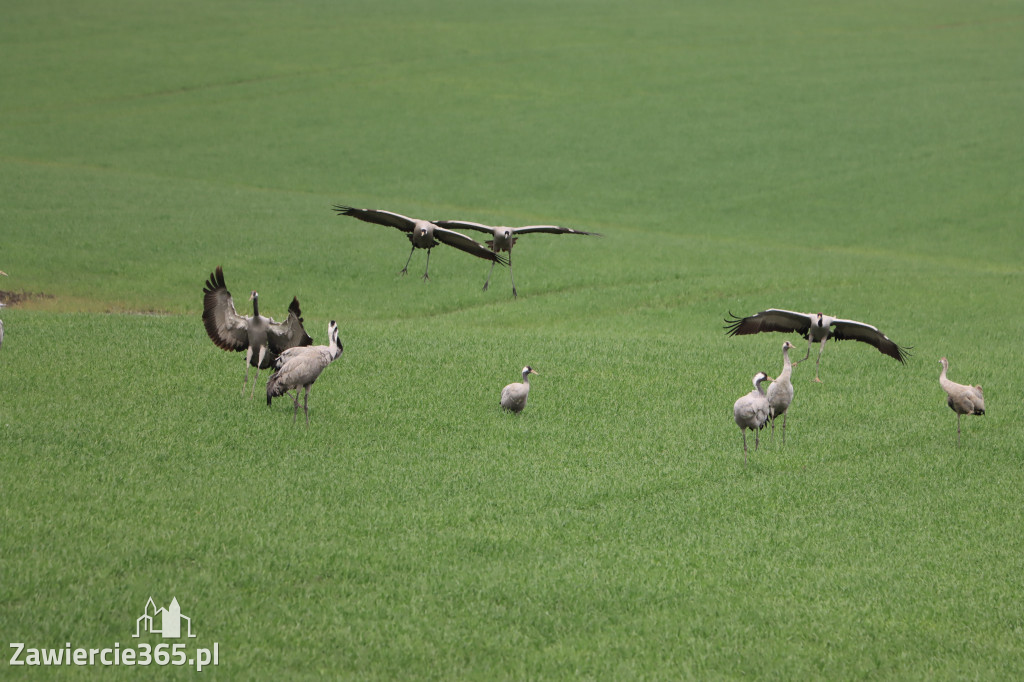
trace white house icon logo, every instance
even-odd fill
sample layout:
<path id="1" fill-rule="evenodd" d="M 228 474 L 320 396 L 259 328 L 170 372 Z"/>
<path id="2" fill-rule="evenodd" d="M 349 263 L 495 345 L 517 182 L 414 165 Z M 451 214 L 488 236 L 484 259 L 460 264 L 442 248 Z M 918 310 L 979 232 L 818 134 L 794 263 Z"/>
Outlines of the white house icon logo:
<path id="1" fill-rule="evenodd" d="M 144 632 L 160 634 L 165 638 L 176 639 L 182 636 L 181 631 L 182 621 L 185 621 L 187 637 L 192 638 L 197 637 L 192 631 L 190 618 L 181 614 L 181 610 L 176 598 L 173 598 L 169 608 L 157 608 L 151 596 L 146 604 L 143 615 L 137 619 L 136 633 L 132 636 L 138 638 Z"/>

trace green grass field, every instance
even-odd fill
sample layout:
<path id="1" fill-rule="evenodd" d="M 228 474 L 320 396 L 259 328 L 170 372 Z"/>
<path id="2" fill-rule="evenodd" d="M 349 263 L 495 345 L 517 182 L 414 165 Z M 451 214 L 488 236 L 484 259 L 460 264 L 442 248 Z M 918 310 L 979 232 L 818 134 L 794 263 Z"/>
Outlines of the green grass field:
<path id="1" fill-rule="evenodd" d="M 818 3 L 538 2 L 70 2 L 6 3 L 0 27 L 0 267 L 19 302 L 0 311 L 5 326 L 0 375 L 0 678 L 53 679 L 53 668 L 10 665 L 11 642 L 37 648 L 137 647 L 169 640 L 131 636 L 148 597 L 163 607 L 176 597 L 198 633 L 187 648 L 219 646 L 219 663 L 201 674 L 222 679 L 1021 679 L 1024 674 L 1024 487 L 1021 296 L 1024 291 L 1024 6 L 1019 1 Z M 294 294 L 317 344 L 337 319 L 346 353 L 321 376 L 310 397 L 310 426 L 293 425 L 291 401 L 241 397 L 243 357 L 216 349 L 200 323 L 203 280 L 220 264 L 241 311 L 250 288 L 260 290 L 261 312 L 281 318 Z M 872 323 L 914 353 L 905 367 L 852 340 L 826 347 L 818 386 L 810 363 L 796 367 L 786 446 L 765 435 L 746 469 L 731 406 L 759 369 L 776 375 L 787 337 L 803 357 L 806 341 L 780 334 L 726 338 L 722 318 L 770 307 L 831 313 Z M 604 233 L 604 238 L 526 235 L 513 252 L 518 301 L 504 269 L 481 291 L 488 264 L 445 246 L 432 252 L 430 283 L 422 283 L 424 251 L 398 276 L 410 246 L 398 231 L 334 215 L 333 203 L 497 224 L 551 223 Z M 953 380 L 985 386 L 987 415 L 964 418 L 962 447 L 936 377 L 944 354 Z M 527 410 L 516 418 L 497 409 L 499 391 L 528 363 L 538 370 Z M 103 675 L 192 678 L 191 666 L 103 670 Z M 64 666 L 61 677 L 92 677 L 102 666 Z"/>

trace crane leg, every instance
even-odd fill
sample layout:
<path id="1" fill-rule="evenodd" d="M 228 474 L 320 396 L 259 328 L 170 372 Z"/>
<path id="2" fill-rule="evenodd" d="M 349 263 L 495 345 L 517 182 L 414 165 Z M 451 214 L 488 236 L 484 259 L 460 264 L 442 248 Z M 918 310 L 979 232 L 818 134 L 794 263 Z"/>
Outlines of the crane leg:
<path id="1" fill-rule="evenodd" d="M 261 366 L 264 359 L 267 351 L 267 347 L 261 345 L 259 352 L 253 386 L 251 388 L 251 400 L 254 396 L 254 392 L 255 386 L 257 382 L 259 371 L 259 367 Z"/>
<path id="2" fill-rule="evenodd" d="M 759 433 L 760 429 L 755 429 L 755 453 L 758 449 L 759 441 Z"/>
<path id="3" fill-rule="evenodd" d="M 745 467 L 747 466 L 747 446 L 745 438 L 745 429 L 741 429 L 741 434 L 743 438 L 744 463 Z"/>
<path id="4" fill-rule="evenodd" d="M 413 245 L 406 263 L 402 270 L 399 272 L 403 276 L 407 274 L 408 267 L 416 247 L 417 246 Z"/>
<path id="5" fill-rule="evenodd" d="M 429 262 L 432 248 L 427 248 L 427 254 L 426 267 L 425 272 L 422 278 L 425 281 L 429 280 Z"/>
<path id="6" fill-rule="evenodd" d="M 512 267 L 511 248 L 509 251 L 509 260 L 510 276 L 514 298 L 517 298 L 517 292 L 514 281 L 514 277 Z"/>
<path id="7" fill-rule="evenodd" d="M 827 335 L 822 341 L 821 341 L 816 363 L 816 375 L 814 381 L 820 383 L 822 383 L 818 375 L 819 372 L 820 360 L 822 354 L 826 343 L 828 339 Z"/>
<path id="8" fill-rule="evenodd" d="M 785 414 L 783 415 L 782 436 L 782 442 L 784 445 L 785 441 L 786 423 L 786 419 L 787 415 Z"/>
<path id="9" fill-rule="evenodd" d="M 310 386 L 307 385 L 305 388 L 304 399 L 304 406 L 303 404 L 305 414 L 307 427 L 309 426 L 308 407 L 308 399 L 310 390 Z"/>
<path id="10" fill-rule="evenodd" d="M 957 412 L 957 434 L 958 438 L 957 442 L 959 448 L 960 445 L 960 432 L 961 434 L 960 419 L 961 415 Z"/>
<path id="11" fill-rule="evenodd" d="M 246 369 L 244 381 L 241 395 L 244 396 L 244 390 L 247 385 L 249 370 L 250 363 L 252 358 L 252 350 L 250 346 L 246 352 Z"/>
<path id="12" fill-rule="evenodd" d="M 490 269 L 484 285 L 482 290 L 486 292 L 489 286 L 489 281 L 493 272 L 494 267 L 497 261 L 492 261 L 492 265 Z"/>
<path id="13" fill-rule="evenodd" d="M 808 359 L 813 342 L 808 334 L 808 348 L 804 358 L 797 360 L 792 361 L 792 365 L 796 365 L 803 361 Z"/>

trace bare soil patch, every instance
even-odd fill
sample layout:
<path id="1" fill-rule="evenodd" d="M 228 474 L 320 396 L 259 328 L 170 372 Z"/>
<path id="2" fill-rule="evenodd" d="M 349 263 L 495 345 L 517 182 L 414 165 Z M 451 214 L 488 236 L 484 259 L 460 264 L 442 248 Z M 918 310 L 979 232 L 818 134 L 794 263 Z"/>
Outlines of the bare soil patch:
<path id="1" fill-rule="evenodd" d="M 14 306 L 27 301 L 45 299 L 54 299 L 53 295 L 41 292 L 11 291 L 0 290 L 0 302 L 7 306 Z"/>

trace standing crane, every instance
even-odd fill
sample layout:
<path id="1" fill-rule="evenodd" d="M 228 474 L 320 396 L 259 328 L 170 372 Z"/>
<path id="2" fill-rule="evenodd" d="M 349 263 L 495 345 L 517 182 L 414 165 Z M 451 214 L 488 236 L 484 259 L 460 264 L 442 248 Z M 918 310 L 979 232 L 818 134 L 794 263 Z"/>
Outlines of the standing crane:
<path id="1" fill-rule="evenodd" d="M 295 390 L 293 424 L 297 417 L 299 388 L 305 388 L 303 405 L 308 428 L 309 423 L 308 410 L 308 398 L 312 385 L 327 366 L 342 355 L 343 347 L 339 340 L 337 323 L 333 319 L 328 326 L 329 345 L 308 346 L 291 348 L 282 352 L 275 361 L 275 370 L 266 385 L 267 405 L 271 405 L 272 398 L 280 396 L 291 390 Z"/>
<path id="2" fill-rule="evenodd" d="M 400 272 L 405 275 L 415 249 L 420 248 L 427 250 L 427 260 L 423 280 L 429 280 L 429 262 L 431 250 L 440 243 L 449 245 L 475 256 L 508 266 L 508 260 L 468 236 L 439 226 L 434 222 L 412 218 L 386 210 L 362 209 L 339 205 L 333 208 L 338 214 L 357 218 L 366 222 L 393 227 L 405 232 L 412 246 L 407 262 Z"/>
<path id="3" fill-rule="evenodd" d="M 779 416 L 783 416 L 782 433 L 782 442 L 785 443 L 786 413 L 794 397 L 794 388 L 791 381 L 792 365 L 788 351 L 796 347 L 788 341 L 784 341 L 782 348 L 784 365 L 783 370 L 767 389 L 766 394 L 769 404 L 769 418 L 771 425 L 772 438 L 774 438 L 774 421 Z"/>
<path id="4" fill-rule="evenodd" d="M 960 445 L 960 415 L 985 415 L 984 399 L 981 385 L 974 386 L 959 384 L 947 379 L 948 361 L 946 357 L 941 357 L 940 362 L 942 366 L 939 378 L 939 383 L 947 395 L 947 404 L 957 415 L 957 444 Z"/>
<path id="5" fill-rule="evenodd" d="M 217 346 L 228 351 L 246 351 L 246 370 L 242 391 L 243 395 L 247 384 L 250 364 L 256 368 L 251 394 L 252 398 L 260 369 L 269 368 L 280 353 L 289 348 L 310 345 L 313 340 L 305 331 L 298 301 L 295 297 L 289 306 L 287 319 L 280 323 L 259 314 L 257 291 L 252 291 L 249 299 L 253 305 L 253 313 L 251 317 L 239 315 L 236 311 L 231 295 L 226 286 L 222 267 L 218 266 L 204 285 L 204 308 L 202 318 L 208 335 Z"/>
<path id="6" fill-rule="evenodd" d="M 752 379 L 754 390 L 738 399 L 734 402 L 734 420 L 741 430 L 743 438 L 744 460 L 744 465 L 747 466 L 747 446 L 745 438 L 745 431 L 749 429 L 755 432 L 755 452 L 759 443 L 759 430 L 764 427 L 769 415 L 769 404 L 764 390 L 760 385 L 766 381 L 772 381 L 771 377 L 760 371 Z"/>
<path id="7" fill-rule="evenodd" d="M 808 359 L 812 344 L 816 342 L 820 343 L 816 366 L 815 381 L 820 383 L 818 368 L 826 341 L 831 338 L 837 341 L 851 339 L 871 344 L 881 352 L 905 364 L 910 348 L 899 346 L 874 326 L 861 322 L 827 316 L 822 313 L 810 314 L 778 309 L 768 309 L 744 318 L 737 318 L 730 312 L 730 319 L 725 319 L 728 336 L 753 334 L 761 332 L 776 332 L 799 333 L 808 339 L 808 349 L 805 358 L 795 361 L 794 365 Z"/>
<path id="8" fill-rule="evenodd" d="M 501 393 L 500 404 L 503 409 L 515 413 L 519 413 L 525 408 L 530 390 L 529 374 L 540 375 L 531 366 L 525 366 L 522 371 L 522 375 L 523 381 L 509 384 L 504 387 Z"/>
<path id="9" fill-rule="evenodd" d="M 442 227 L 450 229 L 467 229 L 487 233 L 492 238 L 484 243 L 496 253 L 504 251 L 508 253 L 508 262 L 513 295 L 517 299 L 517 291 L 515 286 L 511 263 L 511 252 L 520 235 L 531 233 L 570 234 L 596 236 L 601 237 L 601 234 L 551 225 L 533 225 L 514 228 L 501 226 L 490 226 L 474 222 L 454 220 L 440 220 L 435 223 Z M 487 291 L 493 268 L 493 262 L 482 290 Z"/>

